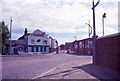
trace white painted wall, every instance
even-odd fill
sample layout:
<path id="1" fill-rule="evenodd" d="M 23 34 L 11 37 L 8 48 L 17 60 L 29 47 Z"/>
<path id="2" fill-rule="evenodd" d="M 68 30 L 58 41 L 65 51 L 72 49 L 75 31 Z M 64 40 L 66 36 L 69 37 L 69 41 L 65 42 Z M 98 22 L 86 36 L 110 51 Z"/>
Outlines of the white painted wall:
<path id="1" fill-rule="evenodd" d="M 49 40 L 47 36 L 41 37 L 43 36 L 39 36 L 29 35 L 28 38 L 28 45 L 42 45 L 46 45 L 46 44 L 44 44 L 44 41 L 47 40 L 47 46 L 48 45 L 50 45 L 50 44 Z M 34 44 L 31 43 L 31 40 L 34 40 Z M 37 42 L 38 39 L 42 40 L 39 42 Z"/>

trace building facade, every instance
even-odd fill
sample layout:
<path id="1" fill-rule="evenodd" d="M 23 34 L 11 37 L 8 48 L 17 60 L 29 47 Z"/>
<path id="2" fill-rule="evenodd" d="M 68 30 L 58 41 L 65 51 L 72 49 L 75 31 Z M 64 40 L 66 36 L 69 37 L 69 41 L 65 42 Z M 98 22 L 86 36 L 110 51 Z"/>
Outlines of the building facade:
<path id="1" fill-rule="evenodd" d="M 18 39 L 18 50 L 19 54 L 28 53 L 28 54 L 32 54 L 35 53 L 33 54 L 49 53 L 50 42 L 49 41 L 48 35 L 45 34 L 45 32 L 43 32 L 38 29 L 33 32 L 34 33 L 27 33 L 27 29 L 25 29 L 24 35 Z"/>
<path id="2" fill-rule="evenodd" d="M 58 41 L 50 36 L 49 36 L 50 48 L 50 52 L 55 52 L 58 47 Z"/>
<path id="3" fill-rule="evenodd" d="M 73 50 L 75 54 L 86 55 L 91 55 L 92 53 L 92 38 L 86 38 L 88 39 L 77 40 L 73 42 Z"/>
<path id="4" fill-rule="evenodd" d="M 17 50 L 18 46 L 18 41 L 16 40 L 10 40 L 6 46 L 7 47 L 3 50 L 3 54 L 8 54 L 6 55 L 10 54 L 11 51 L 11 55 L 12 54 L 18 55 L 18 48 Z M 11 49 L 10 46 L 10 41 L 11 43 Z"/>
<path id="5" fill-rule="evenodd" d="M 93 42 L 92 44 L 93 40 L 92 38 L 85 38 L 87 39 L 77 40 L 76 40 L 72 42 L 67 42 L 64 44 L 60 46 L 61 50 L 70 50 L 71 52 L 71 53 L 79 55 L 92 55 L 93 47 Z"/>

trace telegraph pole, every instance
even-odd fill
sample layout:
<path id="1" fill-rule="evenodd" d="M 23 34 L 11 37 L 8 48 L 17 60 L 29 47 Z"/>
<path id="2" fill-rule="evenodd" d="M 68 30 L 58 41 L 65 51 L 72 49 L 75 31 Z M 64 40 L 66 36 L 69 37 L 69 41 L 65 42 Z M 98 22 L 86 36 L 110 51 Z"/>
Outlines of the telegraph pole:
<path id="1" fill-rule="evenodd" d="M 11 39 L 12 33 L 12 18 L 11 16 L 10 23 L 10 56 L 12 53 L 12 37 Z"/>
<path id="2" fill-rule="evenodd" d="M 94 5 L 94 0 L 93 1 L 92 3 L 93 7 L 92 6 L 93 14 L 93 64 L 96 64 L 96 34 L 95 21 L 95 7 L 99 4 L 100 0 L 97 0 L 99 1 L 95 4 Z"/>

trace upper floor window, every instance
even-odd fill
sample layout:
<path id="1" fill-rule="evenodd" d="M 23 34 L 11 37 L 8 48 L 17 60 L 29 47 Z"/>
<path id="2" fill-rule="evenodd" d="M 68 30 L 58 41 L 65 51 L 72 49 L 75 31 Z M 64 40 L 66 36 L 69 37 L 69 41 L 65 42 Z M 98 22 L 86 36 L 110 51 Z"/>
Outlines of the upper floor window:
<path id="1" fill-rule="evenodd" d="M 31 44 L 34 44 L 34 39 L 31 39 Z"/>
<path id="2" fill-rule="evenodd" d="M 38 39 L 37 42 L 40 42 L 42 40 Z"/>
<path id="3" fill-rule="evenodd" d="M 75 46 L 76 50 L 78 47 L 76 43 Z"/>
<path id="4" fill-rule="evenodd" d="M 44 39 L 43 44 L 46 44 L 47 46 L 47 40 L 45 40 Z"/>
<path id="5" fill-rule="evenodd" d="M 82 48 L 82 42 L 79 43 L 80 48 Z"/>

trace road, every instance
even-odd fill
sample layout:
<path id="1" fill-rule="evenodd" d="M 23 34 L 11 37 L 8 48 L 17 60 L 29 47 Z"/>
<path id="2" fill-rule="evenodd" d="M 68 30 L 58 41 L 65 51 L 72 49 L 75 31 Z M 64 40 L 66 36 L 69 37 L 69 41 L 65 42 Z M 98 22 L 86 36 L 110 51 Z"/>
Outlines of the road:
<path id="1" fill-rule="evenodd" d="M 31 56 L 8 56 L 10 57 L 6 56 L 2 57 L 2 79 L 31 79 L 42 74 L 43 73 L 44 73 L 54 68 L 63 64 L 72 62 L 77 61 L 81 61 L 85 60 L 90 61 L 92 60 L 92 56 L 81 56 L 68 54 L 62 53 L 56 54 L 52 53 L 54 54 L 50 53 L 52 54 L 39 55 Z"/>

